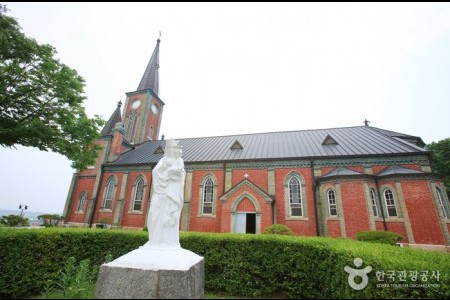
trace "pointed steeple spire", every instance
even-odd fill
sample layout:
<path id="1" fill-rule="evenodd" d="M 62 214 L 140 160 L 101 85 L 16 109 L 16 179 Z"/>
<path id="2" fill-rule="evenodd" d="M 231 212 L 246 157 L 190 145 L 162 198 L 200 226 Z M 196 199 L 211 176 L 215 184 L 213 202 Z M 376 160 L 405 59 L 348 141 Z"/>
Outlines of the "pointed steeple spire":
<path id="1" fill-rule="evenodd" d="M 150 88 L 158 97 L 159 89 L 159 50 L 160 38 L 158 38 L 156 46 L 148 64 L 139 85 L 137 90 L 144 90 Z"/>
<path id="2" fill-rule="evenodd" d="M 107 122 L 100 134 L 100 136 L 110 135 L 115 127 L 116 123 L 121 122 L 122 122 L 121 111 L 120 107 L 121 108 L 122 103 L 120 100 L 116 109 Z"/>

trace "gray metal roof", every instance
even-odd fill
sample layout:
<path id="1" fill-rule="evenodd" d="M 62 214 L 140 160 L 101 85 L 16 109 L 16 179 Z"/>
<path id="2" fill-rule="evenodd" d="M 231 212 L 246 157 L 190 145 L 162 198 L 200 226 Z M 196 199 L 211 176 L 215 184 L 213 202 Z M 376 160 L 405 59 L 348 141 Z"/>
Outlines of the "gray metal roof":
<path id="1" fill-rule="evenodd" d="M 361 175 L 362 173 L 357 172 L 344 167 L 339 167 L 322 177 L 329 177 L 341 175 L 341 176 L 346 175 Z"/>
<path id="2" fill-rule="evenodd" d="M 100 136 L 110 135 L 115 127 L 116 123 L 121 122 L 122 122 L 121 113 L 120 108 L 122 103 L 119 101 L 118 105 L 116 109 L 111 116 L 102 130 L 100 134 Z"/>
<path id="3" fill-rule="evenodd" d="M 157 44 L 152 55 L 144 73 L 139 85 L 137 91 L 149 89 L 149 88 L 153 90 L 158 96 L 159 86 L 159 49 L 160 39 L 158 39 Z"/>
<path id="4" fill-rule="evenodd" d="M 399 166 L 393 165 L 395 166 L 390 166 L 378 173 L 377 176 L 384 176 L 396 174 L 424 174 L 424 172 L 407 168 Z"/>
<path id="5" fill-rule="evenodd" d="M 376 128 L 368 126 L 353 127 L 279 132 L 195 138 L 177 139 L 183 147 L 183 158 L 186 163 L 193 162 L 204 162 L 279 159 L 287 159 L 317 157 L 336 157 L 404 154 L 420 154 L 427 153 L 426 150 L 398 139 L 393 138 Z M 157 163 L 164 154 L 155 152 L 159 146 L 164 147 L 165 141 L 159 140 L 155 141 L 147 141 L 126 152 L 109 165 Z M 321 145 L 328 135 L 335 140 L 338 144 Z M 231 149 L 237 140 L 244 149 Z"/>
<path id="6" fill-rule="evenodd" d="M 408 135 L 406 134 L 395 132 L 387 130 L 374 127 L 370 127 L 373 128 L 375 130 L 379 131 L 379 132 L 388 136 L 391 137 L 399 138 L 400 139 L 413 144 L 422 148 L 426 146 L 426 145 L 422 140 L 420 137 Z"/>

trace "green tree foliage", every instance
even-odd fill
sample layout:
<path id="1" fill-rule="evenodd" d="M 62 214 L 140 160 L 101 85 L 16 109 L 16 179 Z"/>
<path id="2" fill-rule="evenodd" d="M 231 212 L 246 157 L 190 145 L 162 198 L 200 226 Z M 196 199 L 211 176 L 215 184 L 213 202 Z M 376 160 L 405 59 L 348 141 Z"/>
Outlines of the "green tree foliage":
<path id="1" fill-rule="evenodd" d="M 54 227 L 58 226 L 59 222 L 64 220 L 64 217 L 61 216 L 57 214 L 42 214 L 44 215 L 40 215 L 37 217 L 38 219 L 43 221 L 45 227 Z"/>
<path id="2" fill-rule="evenodd" d="M 431 152 L 432 158 L 432 168 L 435 173 L 442 176 L 444 184 L 447 188 L 447 191 L 449 191 L 450 185 L 450 138 L 445 139 L 437 142 L 433 142 L 425 147 Z"/>
<path id="3" fill-rule="evenodd" d="M 51 45 L 45 44 L 41 45 L 21 32 L 21 28 L 15 19 L 6 15 L 6 9 L 5 5 L 0 5 L 0 145 L 4 147 L 13 147 L 17 145 L 35 147 L 43 151 L 52 151 L 62 154 L 72 161 L 72 167 L 81 170 L 94 163 L 100 146 L 91 143 L 98 137 L 99 127 L 105 123 L 100 117 L 88 118 L 82 105 L 85 98 L 84 93 L 84 80 L 75 70 L 61 63 L 55 56 L 57 51 Z"/>
<path id="4" fill-rule="evenodd" d="M 0 223 L 10 227 L 21 226 L 29 226 L 29 220 L 20 216 L 16 215 L 8 215 L 6 216 L 2 216 L 1 220 L 0 218 Z"/>

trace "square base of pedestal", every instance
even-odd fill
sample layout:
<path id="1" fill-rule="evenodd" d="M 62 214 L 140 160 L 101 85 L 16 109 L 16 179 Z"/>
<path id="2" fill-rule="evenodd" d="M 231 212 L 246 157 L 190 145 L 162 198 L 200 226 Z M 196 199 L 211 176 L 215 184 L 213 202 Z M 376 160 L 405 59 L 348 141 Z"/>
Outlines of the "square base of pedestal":
<path id="1" fill-rule="evenodd" d="M 204 260 L 202 257 L 198 262 L 194 263 L 190 268 L 181 269 L 150 269 L 145 266 L 143 268 L 133 265 L 128 266 L 124 265 L 105 264 L 101 266 L 97 282 L 95 297 L 97 299 L 199 299 L 203 297 L 204 293 Z"/>

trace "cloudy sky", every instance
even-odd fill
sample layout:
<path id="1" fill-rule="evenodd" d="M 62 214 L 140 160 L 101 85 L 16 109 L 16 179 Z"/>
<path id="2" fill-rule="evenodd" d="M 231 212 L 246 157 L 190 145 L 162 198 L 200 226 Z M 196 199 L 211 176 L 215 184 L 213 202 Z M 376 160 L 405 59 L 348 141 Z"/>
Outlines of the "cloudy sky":
<path id="1" fill-rule="evenodd" d="M 178 138 L 358 126 L 367 118 L 372 126 L 422 137 L 425 143 L 441 140 L 450 136 L 450 3 L 335 3 L 226 3 L 213 4 L 191 3 L 7 3 L 9 15 L 17 18 L 26 35 L 56 47 L 60 61 L 77 70 L 86 81 L 86 111 L 91 116 L 97 114 L 108 120 L 119 100 L 125 100 L 125 93 L 136 90 L 161 30 L 160 63 L 160 97 L 166 103 L 160 132 L 167 138 Z M 17 209 L 20 203 L 27 204 L 32 211 L 62 213 L 73 172 L 67 159 L 59 154 L 21 147 L 15 149 L 0 149 L 0 209 Z"/>

